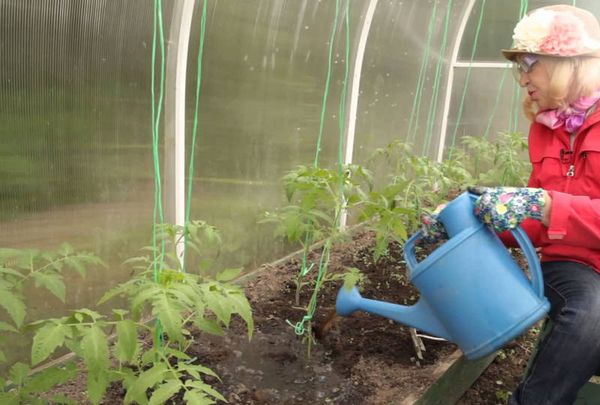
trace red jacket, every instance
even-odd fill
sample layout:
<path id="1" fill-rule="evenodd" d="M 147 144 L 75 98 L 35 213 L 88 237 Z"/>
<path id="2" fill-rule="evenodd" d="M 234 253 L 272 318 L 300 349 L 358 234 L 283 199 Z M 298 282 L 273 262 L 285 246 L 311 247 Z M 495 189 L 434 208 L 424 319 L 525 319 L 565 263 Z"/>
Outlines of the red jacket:
<path id="1" fill-rule="evenodd" d="M 552 209 L 548 228 L 536 220 L 527 220 L 521 225 L 536 247 L 541 247 L 542 262 L 565 260 L 580 262 L 591 266 L 600 273 L 600 107 L 588 117 L 578 133 L 571 148 L 569 135 L 563 127 L 553 130 L 537 122 L 531 124 L 529 138 L 529 153 L 532 166 L 532 172 L 528 183 L 528 187 L 543 188 L 552 196 Z M 505 233 L 501 236 L 505 243 L 515 246 L 514 239 Z"/>

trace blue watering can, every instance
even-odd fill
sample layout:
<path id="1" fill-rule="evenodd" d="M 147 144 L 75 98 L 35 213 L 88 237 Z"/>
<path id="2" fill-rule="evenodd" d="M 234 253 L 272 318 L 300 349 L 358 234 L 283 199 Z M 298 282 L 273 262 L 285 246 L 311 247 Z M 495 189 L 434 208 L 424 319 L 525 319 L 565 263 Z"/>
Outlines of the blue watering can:
<path id="1" fill-rule="evenodd" d="M 336 310 L 339 315 L 348 316 L 359 310 L 385 317 L 447 340 L 457 344 L 468 359 L 477 359 L 489 355 L 524 332 L 546 314 L 550 305 L 543 293 L 543 280 L 537 253 L 522 228 L 515 228 L 512 232 L 527 259 L 531 276 L 531 282 L 525 275 L 495 233 L 477 219 L 473 212 L 473 203 L 477 196 L 467 193 L 463 193 L 447 205 L 438 216 L 449 236 L 448 240 L 419 263 L 415 256 L 415 244 L 423 235 L 419 231 L 405 242 L 404 255 L 410 271 L 410 280 L 420 292 L 420 298 L 414 305 L 406 306 L 363 298 L 356 288 L 349 290 L 341 289 L 337 295 Z"/>

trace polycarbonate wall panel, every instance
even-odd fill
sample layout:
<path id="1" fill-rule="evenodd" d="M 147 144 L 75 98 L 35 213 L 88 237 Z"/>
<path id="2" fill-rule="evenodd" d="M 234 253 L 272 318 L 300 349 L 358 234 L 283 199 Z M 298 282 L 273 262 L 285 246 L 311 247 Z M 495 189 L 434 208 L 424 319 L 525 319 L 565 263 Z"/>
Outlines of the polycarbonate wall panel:
<path id="1" fill-rule="evenodd" d="M 350 76 L 354 70 L 353 62 L 369 2 L 349 2 L 349 44 L 346 40 L 343 22 L 346 2 L 342 1 L 336 21 L 335 1 L 275 1 L 223 2 L 209 3 L 204 53 L 198 145 L 192 204 L 192 218 L 204 219 L 222 229 L 226 240 L 222 262 L 251 268 L 283 253 L 284 247 L 271 236 L 269 227 L 256 224 L 258 214 L 285 203 L 280 177 L 298 164 L 311 165 L 314 159 L 328 69 L 329 40 L 333 24 L 337 25 L 333 48 L 330 86 L 324 119 L 323 143 L 320 164 L 327 166 L 337 161 L 339 141 L 339 106 L 344 76 L 344 55 L 348 46 L 351 55 Z M 449 58 L 466 2 L 456 0 L 450 10 L 445 2 L 394 2 L 378 1 L 366 45 L 359 95 L 354 160 L 362 164 L 376 149 L 398 138 L 412 142 L 417 153 L 428 153 L 437 149 Z M 198 40 L 197 9 L 190 48 L 187 116 L 192 117 L 194 78 Z M 429 61 L 422 75 L 421 108 L 413 111 L 422 61 L 429 46 Z M 414 120 L 413 139 L 409 139 L 408 128 L 412 116 Z M 438 95 L 434 97 L 432 86 L 435 80 L 438 86 Z M 351 100 L 346 97 L 346 109 Z"/>
<path id="2" fill-rule="evenodd" d="M 394 139 L 413 144 L 415 152 L 435 156 L 441 128 L 443 108 L 451 56 L 462 17 L 465 11 L 467 1 L 442 2 L 438 1 L 400 2 L 378 1 L 366 48 L 358 110 L 355 155 L 356 161 L 361 163 L 366 161 L 375 148 L 385 146 Z"/>
<path id="3" fill-rule="evenodd" d="M 529 124 L 523 114 L 521 106 L 522 93 L 517 87 L 510 70 L 499 68 L 473 68 L 469 74 L 468 68 L 460 68 L 455 71 L 454 91 L 452 95 L 446 142 L 446 146 L 458 145 L 464 136 L 486 137 L 493 140 L 500 132 L 507 132 L 515 129 L 525 134 Z M 462 93 L 466 84 L 468 96 L 462 99 Z M 461 116 L 460 123 L 456 120 Z"/>
<path id="4" fill-rule="evenodd" d="M 216 226 L 222 231 L 225 241 L 219 260 L 223 265 L 242 266 L 248 270 L 282 255 L 285 249 L 281 241 L 275 239 L 270 226 L 257 224 L 259 214 L 286 203 L 281 176 L 298 165 L 312 165 L 315 159 L 329 60 L 331 29 L 336 26 L 331 58 L 331 74 L 323 125 L 323 136 L 319 164 L 330 167 L 338 161 L 340 96 L 343 86 L 347 40 L 345 28 L 346 2 L 342 1 L 336 15 L 336 1 L 290 0 L 209 2 L 204 52 L 199 124 L 191 213 L 192 219 L 203 219 Z M 193 24 L 188 73 L 187 117 L 190 131 L 192 127 L 200 10 L 196 10 Z M 363 14 L 368 2 L 351 2 L 349 9 L 349 51 L 354 51 Z"/>
<path id="5" fill-rule="evenodd" d="M 84 281 L 78 276 L 67 276 L 67 302 L 64 306 L 55 298 L 37 291 L 29 297 L 28 310 L 33 319 L 64 313 L 65 308 L 92 307 L 106 289 L 129 276 L 122 265 L 125 258 L 139 254 L 139 248 L 150 243 L 153 203 L 153 188 L 150 86 L 150 64 L 153 14 L 151 1 L 73 0 L 49 1 L 27 0 L 2 0 L 0 4 L 0 58 L 1 103 L 0 120 L 0 247 L 54 249 L 65 241 L 78 248 L 94 252 L 108 264 L 107 268 L 91 272 Z"/>

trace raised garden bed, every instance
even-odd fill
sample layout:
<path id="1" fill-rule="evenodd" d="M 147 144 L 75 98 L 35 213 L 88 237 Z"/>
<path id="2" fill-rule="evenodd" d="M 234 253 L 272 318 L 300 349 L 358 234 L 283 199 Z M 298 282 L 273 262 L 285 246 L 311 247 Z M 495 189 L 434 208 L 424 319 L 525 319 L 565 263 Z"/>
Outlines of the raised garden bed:
<path id="1" fill-rule="evenodd" d="M 421 403 L 451 403 L 446 395 L 462 396 L 458 404 L 502 404 L 517 384 L 535 340 L 535 333 L 531 333 L 510 344 L 492 363 L 472 387 L 462 394 L 493 358 L 484 359 L 473 367 L 465 367 L 465 362 L 455 344 L 424 339 L 425 350 L 419 360 L 409 328 L 379 317 L 361 313 L 334 321 L 331 328 L 318 336 L 309 358 L 306 342 L 296 335 L 287 321 L 294 323 L 304 315 L 304 310 L 295 307 L 295 286 L 293 280 L 299 268 L 298 258 L 293 258 L 264 266 L 245 278 L 246 292 L 252 305 L 255 324 L 254 337 L 248 341 L 243 322 L 234 322 L 224 338 L 199 333 L 189 353 L 201 363 L 213 369 L 220 377 L 220 381 L 211 377 L 206 378 L 231 404 L 293 404 L 297 403 L 334 404 L 411 404 L 421 398 Z M 338 245 L 331 253 L 330 272 L 342 271 L 347 267 L 358 267 L 369 279 L 362 292 L 367 297 L 408 304 L 417 298 L 417 292 L 407 281 L 400 248 L 394 244 L 390 252 L 376 264 L 372 260 L 373 238 L 369 232 L 361 232 L 350 241 Z M 323 321 L 333 310 L 339 285 L 331 283 L 323 288 L 316 316 L 316 325 L 323 325 Z M 63 386 L 60 391 L 80 400 L 85 383 L 82 375 L 81 380 Z M 120 385 L 112 385 L 103 401 L 107 404 L 121 404 L 124 392 Z M 308 290 L 301 294 L 303 304 L 308 300 Z M 184 403 L 177 399 L 170 403 Z"/>

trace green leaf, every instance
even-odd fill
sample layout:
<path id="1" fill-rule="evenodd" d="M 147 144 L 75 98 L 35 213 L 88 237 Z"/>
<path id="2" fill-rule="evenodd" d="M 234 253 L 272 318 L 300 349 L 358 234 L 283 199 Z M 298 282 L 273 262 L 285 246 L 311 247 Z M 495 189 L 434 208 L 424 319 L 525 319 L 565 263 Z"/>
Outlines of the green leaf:
<path id="1" fill-rule="evenodd" d="M 60 274 L 35 272 L 33 275 L 35 282 L 36 287 L 41 287 L 46 289 L 59 299 L 64 303 L 65 301 L 65 285 Z"/>
<path id="2" fill-rule="evenodd" d="M 56 385 L 63 383 L 76 376 L 77 374 L 77 368 L 74 363 L 68 363 L 63 367 L 55 367 L 49 368 L 34 374 L 26 385 L 25 390 L 30 393 L 42 393 L 46 392 Z"/>
<path id="3" fill-rule="evenodd" d="M 21 279 L 25 278 L 25 276 L 20 272 L 13 269 L 2 267 L 0 267 L 0 273 L 5 274 L 11 275 Z"/>
<path id="4" fill-rule="evenodd" d="M 68 327 L 59 323 L 49 322 L 36 331 L 33 339 L 31 359 L 32 365 L 35 365 L 46 359 L 49 355 L 53 353 L 56 348 L 63 345 L 66 337 L 70 337 L 71 333 Z"/>
<path id="5" fill-rule="evenodd" d="M 99 404 L 105 394 L 109 384 L 108 372 L 105 370 L 101 370 L 99 371 L 88 371 L 87 384 L 87 393 L 90 400 L 95 404 Z"/>
<path id="6" fill-rule="evenodd" d="M 199 364 L 188 364 L 180 362 L 178 364 L 178 370 L 185 371 L 199 380 L 201 379 L 199 373 L 209 375 L 216 378 L 221 382 L 221 378 L 211 369 L 207 367 L 203 366 Z"/>
<path id="7" fill-rule="evenodd" d="M 16 362 L 10 369 L 9 375 L 12 382 L 13 383 L 18 385 L 22 385 L 25 381 L 30 371 L 30 367 L 22 362 Z"/>
<path id="8" fill-rule="evenodd" d="M 19 396 L 17 392 L 13 392 L 5 393 L 0 392 L 0 403 L 4 405 L 21 405 L 21 400 L 20 402 Z"/>
<path id="9" fill-rule="evenodd" d="M 137 379 L 132 382 L 128 389 L 124 399 L 124 403 L 127 404 L 134 402 L 141 404 L 147 403 L 146 390 L 162 382 L 164 374 L 169 371 L 164 363 L 158 363 L 153 365 L 150 369 L 144 371 L 139 375 Z"/>
<path id="10" fill-rule="evenodd" d="M 136 354 L 139 348 L 136 323 L 130 320 L 123 320 L 116 323 L 117 340 L 115 350 L 115 354 L 118 360 L 122 362 L 131 362 Z"/>
<path id="11" fill-rule="evenodd" d="M 26 306 L 22 299 L 16 295 L 12 291 L 6 290 L 0 290 L 0 306 L 4 308 L 11 318 L 17 327 L 21 327 L 26 314 Z"/>
<path id="12" fill-rule="evenodd" d="M 214 335 L 219 336 L 223 336 L 224 332 L 220 325 L 216 321 L 209 319 L 202 318 L 200 313 L 194 320 L 194 325 L 201 330 Z"/>
<path id="13" fill-rule="evenodd" d="M 254 326 L 251 306 L 246 297 L 242 292 L 236 291 L 228 293 L 228 298 L 229 302 L 233 307 L 235 312 L 244 319 L 247 325 L 247 332 L 249 337 L 251 337 L 253 333 Z"/>
<path id="14" fill-rule="evenodd" d="M 204 382 L 198 381 L 187 380 L 185 384 L 188 387 L 190 387 L 198 389 L 212 396 L 213 397 L 225 402 L 227 402 L 226 400 L 220 393 Z"/>
<path id="15" fill-rule="evenodd" d="M 184 352 L 173 348 L 166 347 L 163 349 L 165 354 L 169 357 L 173 357 L 180 360 L 189 360 L 192 358 Z"/>
<path id="16" fill-rule="evenodd" d="M 119 285 L 107 291 L 101 298 L 98 302 L 98 305 L 100 305 L 115 297 L 116 296 L 124 294 L 131 291 L 135 286 L 135 280 L 130 280 L 127 282 Z"/>
<path id="17" fill-rule="evenodd" d="M 34 257 L 37 255 L 37 251 L 33 250 L 28 250 L 22 253 L 22 255 L 17 257 L 15 262 L 14 265 L 18 268 L 25 270 L 31 271 L 32 269 Z"/>
<path id="18" fill-rule="evenodd" d="M 179 392 L 182 386 L 181 382 L 177 379 L 178 380 L 170 380 L 159 386 L 153 393 L 149 401 L 149 405 L 157 405 L 165 403 L 169 399 L 177 393 Z"/>
<path id="19" fill-rule="evenodd" d="M 97 312 L 89 309 L 87 308 L 81 308 L 74 312 L 81 314 L 86 315 L 94 322 L 102 318 L 104 318 L 104 316 Z"/>
<path id="20" fill-rule="evenodd" d="M 82 276 L 86 276 L 86 270 L 85 266 L 82 261 L 77 257 L 66 257 L 65 260 L 66 265 L 73 269 Z"/>
<path id="21" fill-rule="evenodd" d="M 11 325 L 5 322 L 0 321 L 0 331 L 7 331 L 15 333 L 18 333 L 18 330 Z"/>
<path id="22" fill-rule="evenodd" d="M 131 306 L 132 312 L 137 313 L 145 304 L 154 301 L 155 297 L 160 295 L 164 292 L 154 283 L 145 283 L 140 289 L 139 293 L 136 294 L 131 301 Z"/>
<path id="23" fill-rule="evenodd" d="M 5 355 L 3 351 L 0 350 L 0 363 L 5 363 L 7 360 Z M 0 385 L 0 389 L 2 387 L 1 383 Z"/>
<path id="24" fill-rule="evenodd" d="M 65 242 L 61 244 L 59 248 L 59 253 L 64 256 L 66 256 L 70 255 L 74 253 L 74 248 L 69 244 Z"/>
<path id="25" fill-rule="evenodd" d="M 238 269 L 226 269 L 218 273 L 216 277 L 217 281 L 230 281 L 238 277 L 242 270 L 241 268 L 236 268 Z"/>
<path id="26" fill-rule="evenodd" d="M 207 284 L 202 286 L 203 293 L 204 297 L 204 301 L 208 309 L 214 313 L 219 321 L 223 322 L 227 327 L 230 321 L 231 312 L 228 308 L 229 304 L 225 298 L 220 292 L 215 285 L 211 284 Z"/>
<path id="27" fill-rule="evenodd" d="M 353 267 L 348 269 L 349 271 L 343 274 L 343 286 L 344 290 L 348 291 L 358 284 L 364 280 L 364 276 L 359 269 Z"/>
<path id="28" fill-rule="evenodd" d="M 195 391 L 187 391 L 184 395 L 184 401 L 189 405 L 208 405 L 215 404 L 215 401 L 201 392 Z"/>
<path id="29" fill-rule="evenodd" d="M 81 345 L 84 361 L 88 370 L 93 373 L 108 370 L 109 365 L 108 350 L 108 340 L 103 330 L 96 325 L 93 325 L 87 329 L 81 341 Z"/>
<path id="30" fill-rule="evenodd" d="M 112 312 L 117 316 L 119 320 L 124 320 L 125 314 L 126 316 L 129 312 L 129 311 L 121 309 L 112 309 Z"/>
<path id="31" fill-rule="evenodd" d="M 183 321 L 182 314 L 185 308 L 184 308 L 175 301 L 170 299 L 164 291 L 162 294 L 155 298 L 152 304 L 153 306 L 152 314 L 160 321 L 164 331 L 173 341 L 184 342 L 184 338 L 181 332 Z"/>

